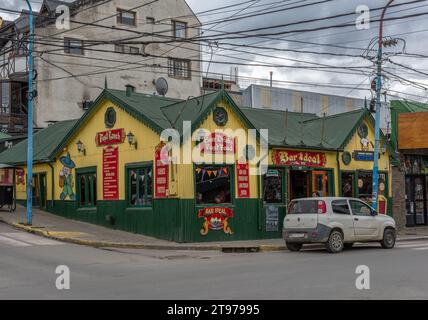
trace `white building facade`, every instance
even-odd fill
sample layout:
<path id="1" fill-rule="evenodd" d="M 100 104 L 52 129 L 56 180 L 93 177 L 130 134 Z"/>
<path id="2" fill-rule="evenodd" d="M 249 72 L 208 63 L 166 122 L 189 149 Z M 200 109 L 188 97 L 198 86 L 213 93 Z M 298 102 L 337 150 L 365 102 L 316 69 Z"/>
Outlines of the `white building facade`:
<path id="1" fill-rule="evenodd" d="M 48 0 L 44 0 L 39 13 L 35 15 L 35 41 L 34 50 L 36 77 L 33 84 L 38 96 L 34 98 L 34 124 L 38 127 L 45 127 L 51 122 L 79 118 L 107 84 L 110 89 L 123 89 L 128 85 L 133 86 L 137 92 L 157 95 L 155 81 L 161 77 L 167 80 L 168 90 L 166 97 L 181 99 L 200 95 L 201 79 L 201 48 L 198 42 L 189 41 L 200 35 L 201 24 L 185 0 L 163 0 L 159 1 L 147 0 L 78 0 L 70 3 Z M 11 37 L 9 41 L 0 42 L 0 80 L 4 83 L 2 110 L 17 111 L 17 107 L 12 105 L 13 87 L 17 87 L 16 83 L 20 83 L 20 91 L 25 90 L 28 72 L 28 62 L 26 49 L 28 32 L 28 14 L 24 11 L 19 18 L 0 27 L 0 39 Z M 69 29 L 62 29 L 66 25 L 62 19 L 65 5 L 71 13 Z M 25 114 L 26 108 L 25 93 L 19 103 L 21 111 Z M 14 133 L 11 123 L 9 130 Z M 6 96 L 10 97 L 7 105 Z"/>

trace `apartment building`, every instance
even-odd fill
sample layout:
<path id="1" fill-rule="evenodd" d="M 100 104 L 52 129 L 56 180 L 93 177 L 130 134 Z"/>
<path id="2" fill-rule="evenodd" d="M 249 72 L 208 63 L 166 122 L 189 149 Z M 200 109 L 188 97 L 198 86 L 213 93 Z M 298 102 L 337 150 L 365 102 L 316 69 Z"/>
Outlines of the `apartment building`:
<path id="1" fill-rule="evenodd" d="M 110 89 L 121 89 L 131 85 L 137 92 L 153 95 L 158 95 L 155 84 L 159 78 L 165 78 L 168 88 L 167 97 L 181 99 L 200 95 L 201 82 L 200 71 L 201 49 L 199 43 L 188 41 L 200 35 L 201 24 L 194 13 L 184 0 L 164 0 L 160 1 L 148 0 L 78 0 L 71 2 L 44 0 L 38 13 L 34 13 L 34 88 L 36 92 L 34 99 L 34 126 L 39 127 L 46 127 L 49 123 L 78 118 L 90 107 L 95 99 L 107 85 Z M 3 21 L 0 27 L 0 64 L 1 98 L 0 125 L 3 132 L 10 134 L 20 134 L 26 131 L 28 64 L 28 54 L 27 49 L 29 28 L 28 11 L 23 11 L 15 21 Z M 70 23 L 67 29 L 63 19 L 65 15 L 64 6 L 70 10 Z"/>

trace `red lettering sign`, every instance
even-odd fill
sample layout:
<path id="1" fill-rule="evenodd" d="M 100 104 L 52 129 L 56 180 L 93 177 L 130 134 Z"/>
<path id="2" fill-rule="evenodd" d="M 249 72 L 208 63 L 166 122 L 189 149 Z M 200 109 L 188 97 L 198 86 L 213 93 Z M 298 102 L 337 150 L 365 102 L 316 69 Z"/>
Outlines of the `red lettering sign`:
<path id="1" fill-rule="evenodd" d="M 200 144 L 200 149 L 202 153 L 206 152 L 210 154 L 235 154 L 235 141 L 234 137 L 230 137 L 222 133 L 214 132 L 209 135 L 204 137 L 204 140 Z"/>
<path id="2" fill-rule="evenodd" d="M 292 150 L 274 150 L 272 154 L 272 159 L 274 164 L 279 165 L 295 166 L 316 167 L 326 167 L 326 157 L 325 153 L 319 152 L 296 151 Z"/>
<path id="3" fill-rule="evenodd" d="M 206 236 L 210 230 L 218 231 L 222 230 L 225 234 L 233 234 L 233 233 L 230 227 L 228 219 L 233 217 L 233 210 L 225 207 L 211 207 L 207 208 L 203 208 L 198 211 L 198 218 L 204 218 L 203 228 L 200 231 L 201 235 Z"/>
<path id="4" fill-rule="evenodd" d="M 118 151 L 118 147 L 107 147 L 103 149 L 103 200 L 118 200 L 118 156 L 119 152 Z"/>
<path id="5" fill-rule="evenodd" d="M 250 189 L 249 168 L 249 164 L 247 163 L 243 164 L 237 163 L 236 169 L 237 173 L 238 195 L 239 198 L 249 198 L 250 196 Z"/>
<path id="6" fill-rule="evenodd" d="M 164 143 L 160 143 L 155 150 L 155 198 L 166 198 L 167 196 L 169 176 L 168 177 L 169 171 L 169 164 L 161 159 L 168 160 L 167 155 L 162 155 L 162 149 L 165 145 Z"/>
<path id="7" fill-rule="evenodd" d="M 97 133 L 95 138 L 97 147 L 98 146 L 107 146 L 111 145 L 120 144 L 124 142 L 126 137 L 124 129 L 113 129 L 115 130 L 111 130 Z"/>

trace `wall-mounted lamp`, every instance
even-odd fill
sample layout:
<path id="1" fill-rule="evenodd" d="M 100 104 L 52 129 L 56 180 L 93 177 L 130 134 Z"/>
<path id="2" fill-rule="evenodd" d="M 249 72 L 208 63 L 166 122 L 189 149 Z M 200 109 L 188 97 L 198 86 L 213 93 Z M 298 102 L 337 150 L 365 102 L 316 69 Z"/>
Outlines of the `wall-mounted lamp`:
<path id="1" fill-rule="evenodd" d="M 77 147 L 78 153 L 83 153 L 84 156 L 86 156 L 86 150 L 82 142 L 80 140 L 76 143 Z"/>
<path id="2" fill-rule="evenodd" d="M 135 137 L 133 133 L 130 131 L 127 135 L 127 139 L 130 146 L 134 145 L 135 149 L 137 149 L 137 141 L 135 141 Z"/>

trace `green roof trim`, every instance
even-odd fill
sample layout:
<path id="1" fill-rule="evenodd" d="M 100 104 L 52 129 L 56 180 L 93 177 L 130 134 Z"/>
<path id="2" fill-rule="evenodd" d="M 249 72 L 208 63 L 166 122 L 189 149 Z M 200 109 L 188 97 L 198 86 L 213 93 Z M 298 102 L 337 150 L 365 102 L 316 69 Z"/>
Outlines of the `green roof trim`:
<path id="1" fill-rule="evenodd" d="M 183 137 L 183 121 L 192 121 L 192 132 L 201 126 L 221 101 L 227 103 L 238 118 L 249 129 L 255 129 L 257 133 L 257 138 L 260 139 L 260 130 L 265 129 L 269 130 L 268 144 L 272 148 L 311 149 L 315 150 L 342 151 L 355 133 L 358 127 L 366 118 L 374 125 L 374 119 L 366 108 L 320 118 L 315 114 L 301 113 L 250 108 L 239 108 L 231 97 L 224 89 L 198 97 L 180 100 L 138 93 L 127 95 L 125 91 L 105 89 L 98 97 L 90 109 L 86 111 L 80 119 L 58 122 L 34 134 L 34 162 L 54 161 L 75 134 L 81 129 L 104 102 L 109 101 L 139 121 L 158 134 L 161 134 L 163 130 L 173 128 L 179 131 Z M 0 163 L 17 164 L 24 164 L 26 160 L 26 139 L 0 154 Z M 381 138 L 389 149 L 391 147 L 382 132 Z"/>

